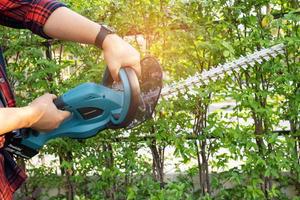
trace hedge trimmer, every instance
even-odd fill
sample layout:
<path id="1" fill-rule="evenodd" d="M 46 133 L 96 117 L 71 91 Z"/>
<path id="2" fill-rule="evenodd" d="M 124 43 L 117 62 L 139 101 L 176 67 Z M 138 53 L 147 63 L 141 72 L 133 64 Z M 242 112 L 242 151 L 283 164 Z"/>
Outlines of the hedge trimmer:
<path id="1" fill-rule="evenodd" d="M 121 81 L 120 83 L 115 83 L 107 69 L 105 73 L 102 84 L 90 83 L 84 83 L 70 90 L 54 101 L 58 109 L 71 111 L 71 117 L 61 124 L 57 129 L 46 133 L 33 130 L 27 131 L 20 130 L 17 134 L 11 134 L 7 136 L 5 149 L 14 154 L 28 159 L 36 155 L 41 148 L 50 140 L 59 137 L 68 137 L 78 139 L 83 139 L 95 136 L 98 133 L 106 129 L 127 128 L 132 128 L 143 122 L 151 117 L 153 113 L 160 96 L 165 99 L 171 98 L 179 92 L 191 92 L 196 87 L 208 84 L 211 80 L 214 81 L 223 77 L 226 73 L 229 74 L 242 68 L 245 69 L 249 66 L 253 66 L 257 63 L 261 64 L 264 60 L 266 61 L 284 52 L 284 45 L 280 44 L 270 48 L 264 49 L 231 62 L 220 65 L 208 71 L 204 71 L 200 74 L 196 74 L 186 79 L 166 86 L 162 90 L 162 70 L 157 60 L 152 57 L 147 57 L 141 61 L 142 73 L 140 80 L 137 77 L 135 72 L 130 68 L 122 68 L 119 74 Z"/>

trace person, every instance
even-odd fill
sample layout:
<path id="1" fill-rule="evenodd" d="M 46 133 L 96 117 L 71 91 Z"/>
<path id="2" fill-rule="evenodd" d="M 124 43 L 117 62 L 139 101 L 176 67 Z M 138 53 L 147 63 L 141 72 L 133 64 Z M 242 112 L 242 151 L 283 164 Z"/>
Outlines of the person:
<path id="1" fill-rule="evenodd" d="M 66 5 L 55 0 L 0 0 L 0 24 L 8 27 L 30 29 L 33 33 L 38 35 L 47 39 L 54 38 L 88 44 L 92 44 L 103 49 L 104 59 L 107 64 L 112 76 L 115 81 L 118 81 L 118 73 L 120 68 L 127 66 L 132 67 L 139 76 L 141 72 L 140 65 L 140 55 L 137 50 L 108 28 L 98 24 L 86 18 L 66 7 Z M 20 186 L 26 178 L 24 171 L 16 165 L 15 161 L 11 157 L 9 153 L 3 150 L 4 138 L 5 134 L 16 130 L 29 127 L 37 130 L 48 131 L 58 127 L 70 114 L 70 112 L 58 110 L 52 102 L 57 97 L 53 94 L 46 94 L 36 99 L 27 106 L 23 107 L 15 107 L 15 101 L 7 80 L 4 60 L 1 54 L 0 61 L 0 93 L 0 143 L 1 147 L 0 152 L 0 199 L 12 199 L 14 193 Z"/>

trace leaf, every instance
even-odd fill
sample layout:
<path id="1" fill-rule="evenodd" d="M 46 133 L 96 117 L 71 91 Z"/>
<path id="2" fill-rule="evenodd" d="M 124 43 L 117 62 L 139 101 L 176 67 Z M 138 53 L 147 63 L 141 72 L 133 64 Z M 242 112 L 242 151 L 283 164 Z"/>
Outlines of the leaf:
<path id="1" fill-rule="evenodd" d="M 264 17 L 262 20 L 261 24 L 263 28 L 264 28 L 270 25 L 270 24 L 274 18 L 273 15 L 269 14 L 265 16 Z"/>

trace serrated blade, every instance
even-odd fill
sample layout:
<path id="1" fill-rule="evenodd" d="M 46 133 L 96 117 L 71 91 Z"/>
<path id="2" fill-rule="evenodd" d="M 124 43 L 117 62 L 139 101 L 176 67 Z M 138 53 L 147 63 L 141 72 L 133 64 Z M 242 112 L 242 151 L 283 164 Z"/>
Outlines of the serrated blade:
<path id="1" fill-rule="evenodd" d="M 235 60 L 213 68 L 207 71 L 205 70 L 200 74 L 196 74 L 184 80 L 178 82 L 172 83 L 163 87 L 161 92 L 161 96 L 163 99 L 167 99 L 175 97 L 179 93 L 187 92 L 192 91 L 194 87 L 198 87 L 209 84 L 211 81 L 215 81 L 223 78 L 226 74 L 230 74 L 234 71 L 237 72 L 242 69 L 244 70 L 257 64 L 262 64 L 262 63 L 278 56 L 284 53 L 284 48 L 285 48 L 284 44 L 279 44 L 269 48 L 265 48 L 248 55 L 241 57 Z"/>

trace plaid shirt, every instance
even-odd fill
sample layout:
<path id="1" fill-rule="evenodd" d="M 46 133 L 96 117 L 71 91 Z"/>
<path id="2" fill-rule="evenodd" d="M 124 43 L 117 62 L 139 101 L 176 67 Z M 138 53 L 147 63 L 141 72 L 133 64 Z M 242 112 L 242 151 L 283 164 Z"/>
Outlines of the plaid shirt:
<path id="1" fill-rule="evenodd" d="M 61 3 L 54 0 L 0 0 L 0 24 L 6 26 L 17 28 L 23 28 L 30 29 L 34 33 L 39 35 L 45 38 L 50 38 L 43 31 L 43 27 L 46 22 L 48 18 L 54 10 L 65 5 Z M 13 194 L 27 178 L 26 174 L 21 168 L 17 166 L 15 162 L 12 158 L 10 154 L 2 149 L 5 140 L 3 136 L 0 139 L 0 200 L 9 200 L 13 198 Z M 0 108 L 4 106 L 13 107 L 15 106 L 15 99 L 6 77 L 5 64 L 2 54 L 2 50 L 0 52 Z"/>
<path id="2" fill-rule="evenodd" d="M 1 48 L 0 51 L 0 92 L 2 92 L 2 94 L 1 98 L 3 102 L 2 102 L 3 104 L 8 106 L 9 107 L 14 107 L 15 105 L 15 101 L 14 96 L 11 90 L 8 82 L 6 76 L 5 66 L 4 57 L 3 59 Z"/>

